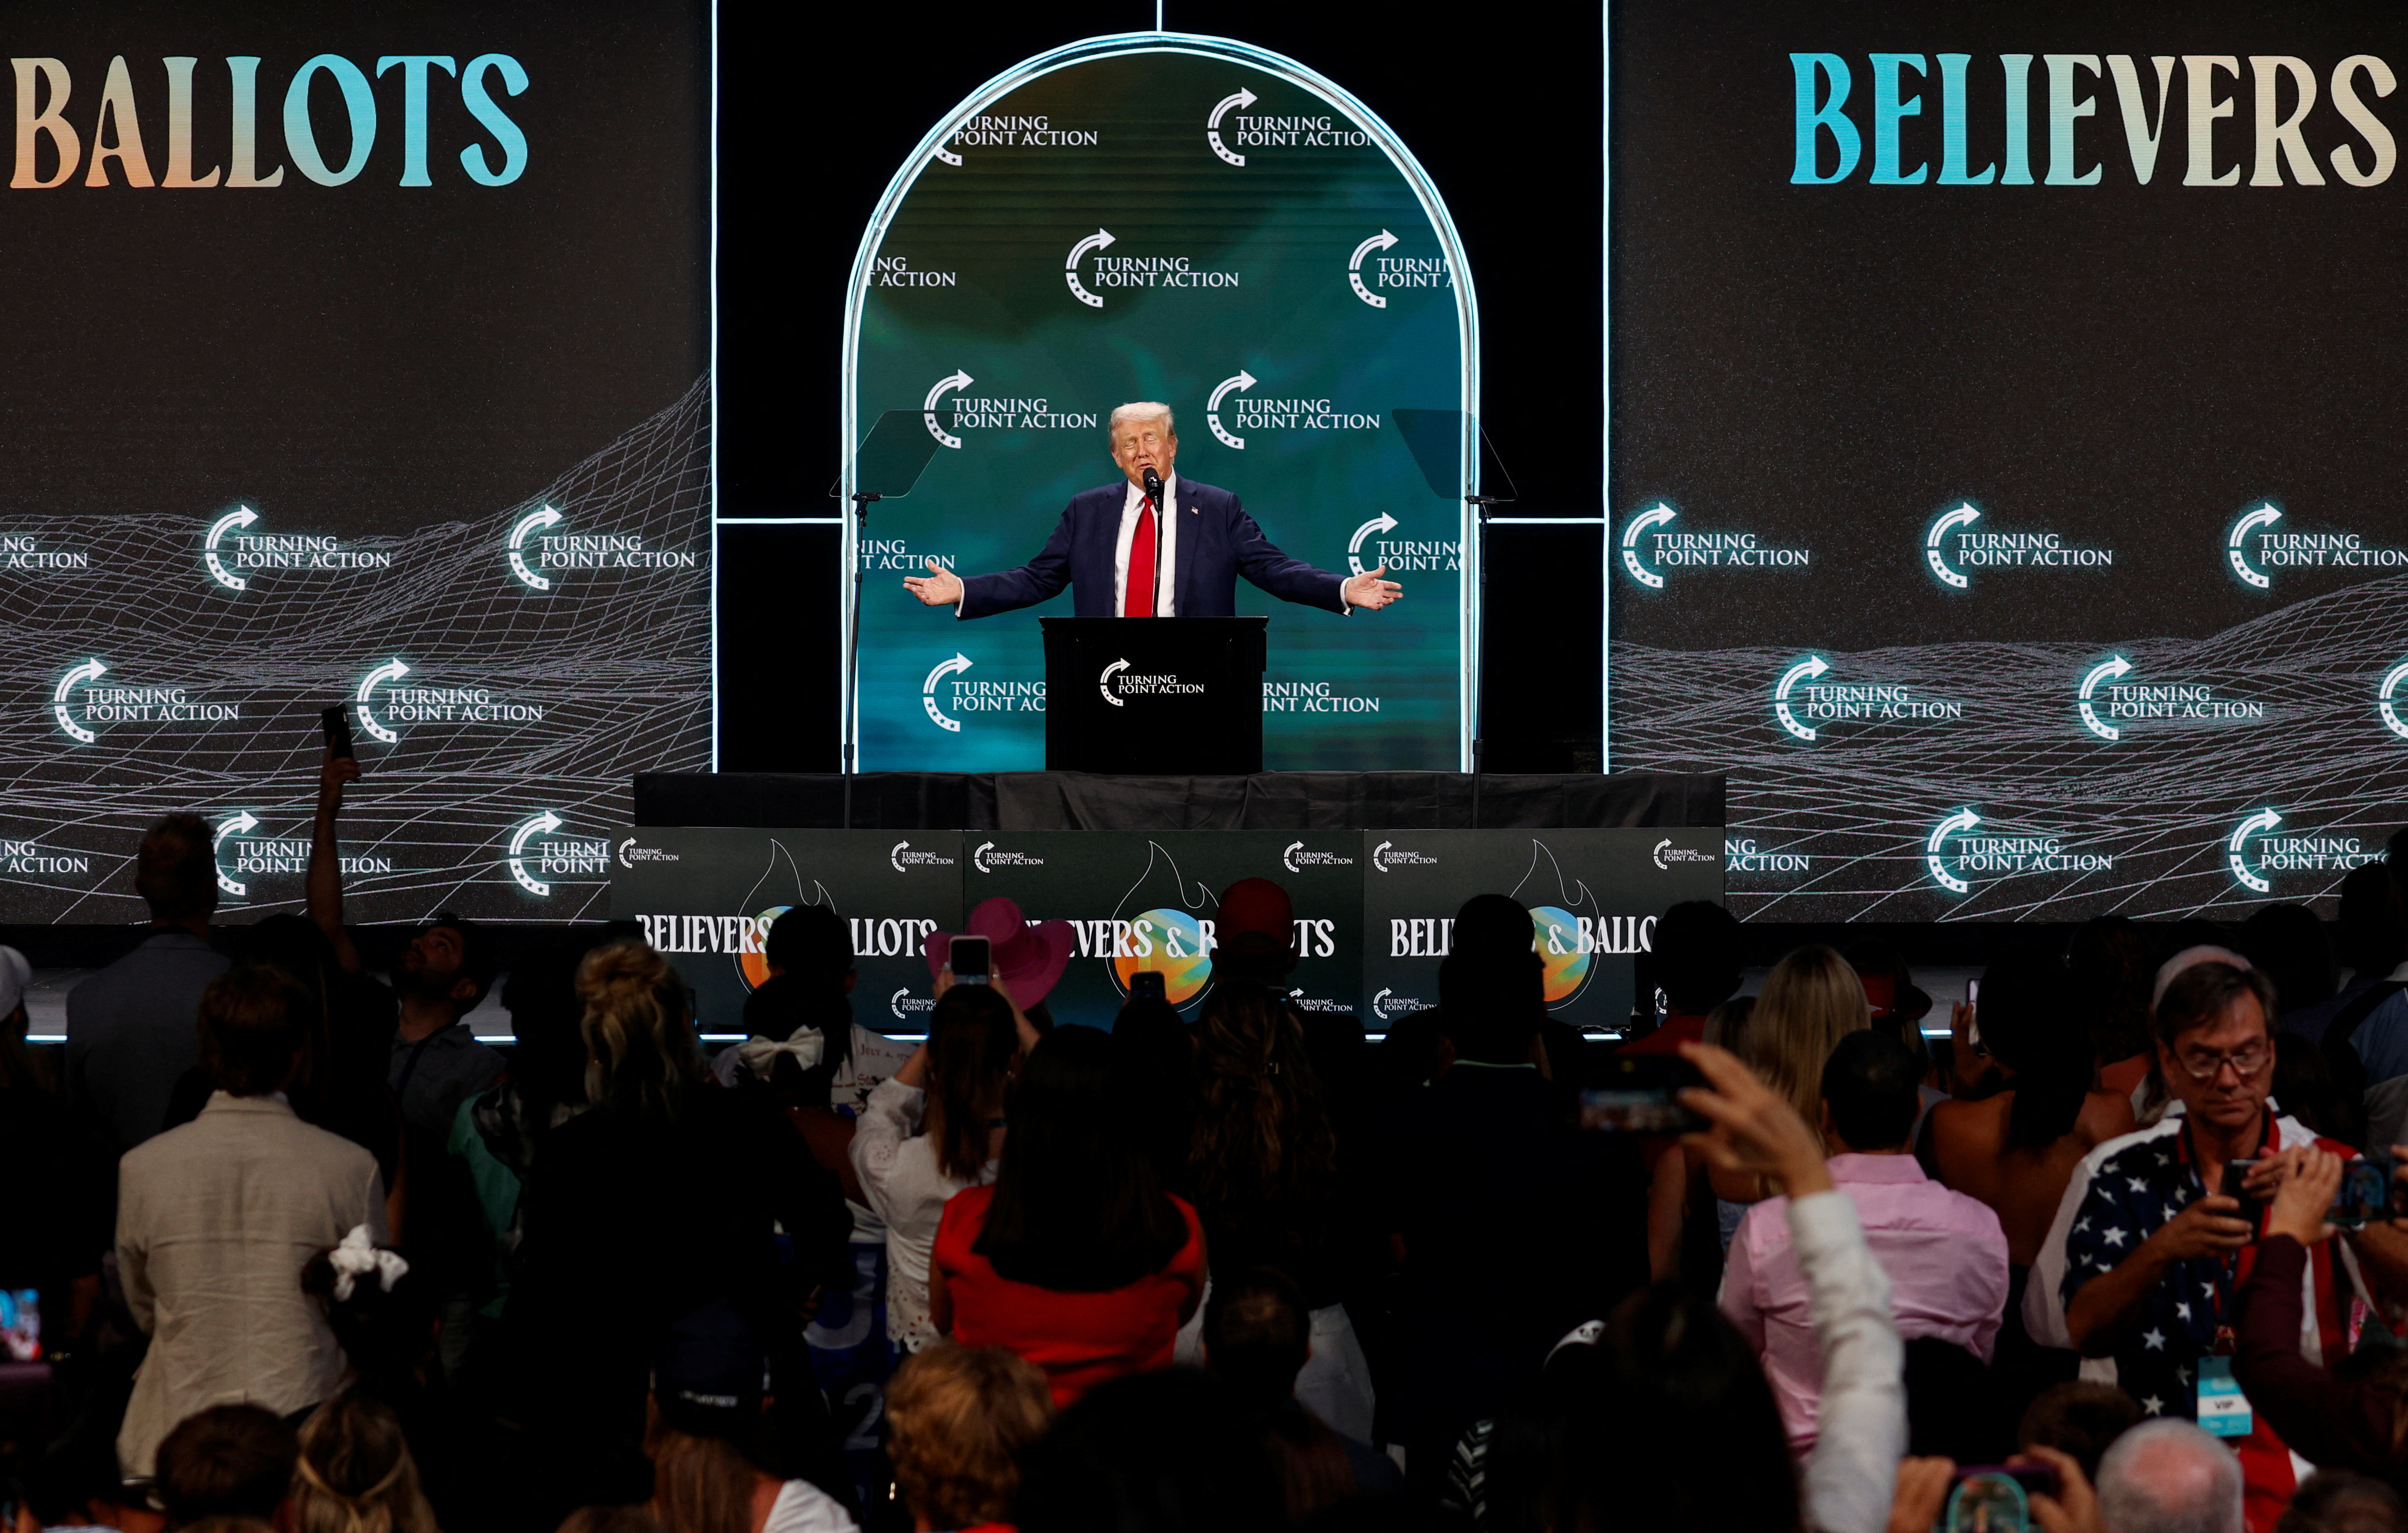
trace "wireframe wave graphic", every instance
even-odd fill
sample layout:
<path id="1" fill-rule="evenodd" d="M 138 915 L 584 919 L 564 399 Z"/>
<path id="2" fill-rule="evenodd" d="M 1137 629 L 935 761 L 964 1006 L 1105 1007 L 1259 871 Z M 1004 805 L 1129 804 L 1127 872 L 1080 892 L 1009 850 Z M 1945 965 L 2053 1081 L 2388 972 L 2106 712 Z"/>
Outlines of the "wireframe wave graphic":
<path id="1" fill-rule="evenodd" d="M 135 517 L 11 516 L 11 529 L 92 552 L 91 568 L 35 579 L 0 573 L 0 919 L 14 922 L 135 920 L 143 911 L 131 888 L 132 861 L 143 829 L 167 812 L 193 809 L 215 822 L 248 813 L 268 871 L 243 877 L 249 912 L 297 908 L 303 875 L 281 868 L 297 841 L 306 854 L 320 753 L 317 710 L 352 697 L 367 669 L 398 656 L 410 665 L 409 687 L 480 687 L 542 717 L 498 725 L 404 722 L 396 745 L 358 741 L 365 778 L 350 790 L 342 823 L 349 918 L 408 921 L 442 907 L 496 919 L 568 920 L 607 915 L 607 859 L 589 872 L 583 846 L 538 898 L 510 877 L 506 854 L 513 831 L 549 811 L 562 829 L 537 845 L 598 843 L 629 817 L 629 778 L 638 772 L 706 770 L 710 757 L 709 392 L 707 376 L 678 400 L 517 505 L 360 545 L 392 553 L 393 568 L 369 576 L 274 571 L 238 595 L 212 586 L 199 555 L 203 512 Z M 147 729 L 111 725 L 84 745 L 59 730 L 51 700 L 65 668 L 94 656 L 108 664 L 107 685 L 173 687 L 238 711 L 236 722 Z M 578 570 L 537 593 L 511 575 L 504 548 L 510 528 L 546 504 L 564 512 L 566 530 L 637 535 L 645 549 L 697 553 L 695 569 Z"/>
<path id="2" fill-rule="evenodd" d="M 1785 920 L 2080 919 L 2109 913 L 2143 918 L 2228 917 L 2260 903 L 2329 897 L 2346 874 L 2344 866 L 2283 871 L 2263 895 L 2236 882 L 2224 856 L 2234 826 L 2262 809 L 2279 810 L 2286 832 L 2355 839 L 2368 854 L 2408 817 L 2408 742 L 2387 730 L 2376 705 L 2382 679 L 2408 655 L 2408 576 L 2388 576 L 2303 600 L 2209 636 L 2122 644 L 1959 644 L 1821 652 L 1845 682 L 1904 685 L 1914 696 L 1962 702 L 1961 718 L 1818 722 L 1818 742 L 1804 744 L 1779 727 L 1771 707 L 1773 684 L 1804 652 L 1786 648 L 1682 651 L 1613 644 L 1615 766 L 1727 774 L 1728 836 L 1768 858 L 1805 859 L 1804 867 L 1756 869 L 1736 861 L 1728 879 L 1730 907 L 1742 918 Z M 2112 745 L 2083 726 L 2076 695 L 2084 675 L 2112 653 L 2128 658 L 2133 681 L 2204 683 L 2216 697 L 2262 704 L 2263 717 L 2129 721 Z M 1945 816 L 1975 807 L 1985 837 L 2050 839 L 2113 865 L 2087 870 L 1975 875 L 1962 897 L 1934 885 L 1926 866 L 1927 836 Z"/>

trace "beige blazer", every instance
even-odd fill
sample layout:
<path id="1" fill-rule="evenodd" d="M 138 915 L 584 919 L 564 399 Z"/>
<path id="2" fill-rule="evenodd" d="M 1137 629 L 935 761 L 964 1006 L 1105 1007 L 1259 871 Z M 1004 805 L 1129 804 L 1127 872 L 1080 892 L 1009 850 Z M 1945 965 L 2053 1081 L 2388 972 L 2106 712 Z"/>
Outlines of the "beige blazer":
<path id="1" fill-rule="evenodd" d="M 123 1289 L 135 1317 L 153 1339 L 136 1381 L 117 1446 L 122 1473 L 150 1476 L 158 1442 L 189 1415 L 222 1403 L 252 1402 L 280 1415 L 315 1404 L 336 1391 L 347 1368 L 318 1301 L 302 1294 L 297 1279 L 306 1261 L 364 1222 L 380 1243 L 387 1240 L 383 1190 L 375 1159 L 366 1150 L 300 1121 L 281 1096 L 236 1097 L 219 1091 L 195 1120 L 130 1150 L 121 1161 L 116 1251 Z"/>

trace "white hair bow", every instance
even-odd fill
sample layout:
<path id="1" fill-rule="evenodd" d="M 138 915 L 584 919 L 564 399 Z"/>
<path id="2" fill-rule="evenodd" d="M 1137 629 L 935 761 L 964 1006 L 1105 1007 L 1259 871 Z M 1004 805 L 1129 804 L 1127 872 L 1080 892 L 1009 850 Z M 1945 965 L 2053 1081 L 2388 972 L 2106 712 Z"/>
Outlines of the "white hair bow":
<path id="1" fill-rule="evenodd" d="M 381 1292 L 390 1293 L 399 1279 L 409 1270 L 408 1262 L 395 1251 L 376 1248 L 366 1224 L 356 1225 L 328 1255 L 336 1276 L 332 1296 L 337 1301 L 348 1301 L 353 1294 L 356 1278 L 375 1273 Z"/>
<path id="2" fill-rule="evenodd" d="M 799 1068 L 807 1072 L 814 1068 L 823 1061 L 826 1041 L 820 1029 L 812 1027 L 798 1028 L 786 1041 L 781 1042 L 765 1037 L 752 1037 L 738 1046 L 739 1062 L 755 1076 L 765 1082 L 770 1079 L 777 1057 L 781 1054 L 793 1055 Z"/>

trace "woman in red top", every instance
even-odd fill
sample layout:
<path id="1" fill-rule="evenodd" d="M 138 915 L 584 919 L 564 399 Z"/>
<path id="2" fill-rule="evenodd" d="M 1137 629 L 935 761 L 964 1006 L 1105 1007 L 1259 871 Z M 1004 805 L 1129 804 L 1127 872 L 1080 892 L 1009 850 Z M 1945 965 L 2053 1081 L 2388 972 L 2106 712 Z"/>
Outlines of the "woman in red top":
<path id="1" fill-rule="evenodd" d="M 1113 1087 L 1110 1039 L 1097 1030 L 1068 1025 L 1050 1032 L 1026 1059 L 1009 1103 L 1010 1126 L 994 1186 L 965 1188 L 947 1202 L 935 1243 L 928 1284 L 933 1323 L 967 1347 L 1000 1346 L 1028 1360 L 1045 1372 L 1057 1410 L 1111 1378 L 1170 1366 L 1177 1332 L 1200 1303 L 1206 1265 L 1203 1234 L 1194 1208 L 1161 1190 L 1154 1168 L 1129 1134 L 1128 1116 L 1146 1105 L 1127 1103 Z"/>

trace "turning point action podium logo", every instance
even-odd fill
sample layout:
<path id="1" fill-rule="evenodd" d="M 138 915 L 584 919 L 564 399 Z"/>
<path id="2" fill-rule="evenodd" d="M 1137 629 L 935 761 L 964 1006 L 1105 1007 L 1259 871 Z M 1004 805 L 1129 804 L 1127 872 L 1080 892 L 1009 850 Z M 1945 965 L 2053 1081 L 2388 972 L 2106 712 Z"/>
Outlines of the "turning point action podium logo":
<path id="1" fill-rule="evenodd" d="M 2228 871 L 2238 885 L 2257 894 L 2272 894 L 2273 875 L 2295 872 L 2328 873 L 2346 871 L 2379 860 L 2383 853 L 2364 849 L 2356 836 L 2325 834 L 2275 835 L 2284 821 L 2282 814 L 2269 807 L 2247 817 L 2236 827 L 2229 840 L 2226 854 Z"/>
<path id="2" fill-rule="evenodd" d="M 2114 861 L 2113 854 L 2070 850 L 2063 837 L 2052 835 L 2000 836 L 1973 834 L 1985 824 L 1978 812 L 1966 806 L 1942 818 L 1927 835 L 1924 856 L 1927 870 L 1936 885 L 1953 894 L 1968 895 L 1977 880 L 2034 875 L 2113 872 Z"/>

